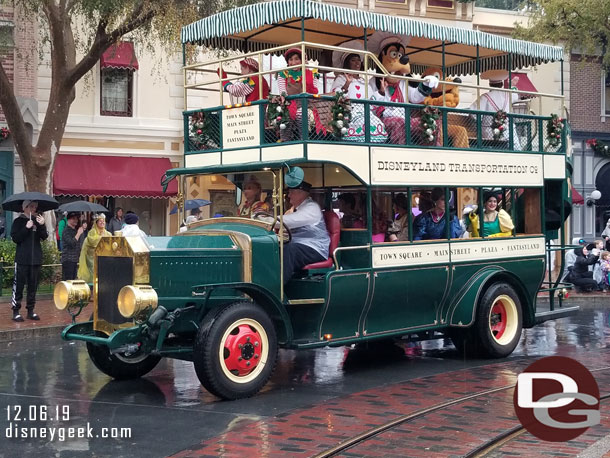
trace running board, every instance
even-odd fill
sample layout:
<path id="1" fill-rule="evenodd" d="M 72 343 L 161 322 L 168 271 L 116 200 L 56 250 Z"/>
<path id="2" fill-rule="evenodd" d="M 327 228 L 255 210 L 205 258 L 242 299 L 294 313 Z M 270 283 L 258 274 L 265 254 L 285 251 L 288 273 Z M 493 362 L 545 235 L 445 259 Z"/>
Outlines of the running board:
<path id="1" fill-rule="evenodd" d="M 562 318 L 575 315 L 580 310 L 580 306 L 573 306 L 571 307 L 563 307 L 557 310 L 540 312 L 535 314 L 535 319 L 537 325 L 546 321 Z"/>

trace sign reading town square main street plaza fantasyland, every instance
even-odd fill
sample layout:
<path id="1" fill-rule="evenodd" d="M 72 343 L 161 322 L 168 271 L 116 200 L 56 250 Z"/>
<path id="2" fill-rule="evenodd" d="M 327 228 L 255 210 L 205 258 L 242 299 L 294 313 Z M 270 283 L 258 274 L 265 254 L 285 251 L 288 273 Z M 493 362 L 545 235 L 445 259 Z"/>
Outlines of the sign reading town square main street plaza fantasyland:
<path id="1" fill-rule="evenodd" d="M 474 151 L 444 151 L 432 149 L 424 149 L 373 147 L 371 151 L 371 170 L 372 184 L 397 184 L 426 185 L 430 183 L 442 183 L 449 186 L 470 186 L 474 185 L 485 186 L 541 186 L 543 182 L 543 159 L 541 154 L 513 153 L 493 153 Z"/>
<path id="2" fill-rule="evenodd" d="M 251 147 L 260 146 L 260 131 L 259 106 L 247 106 L 243 107 L 223 110 L 222 115 L 222 123 L 223 145 L 224 149 Z"/>

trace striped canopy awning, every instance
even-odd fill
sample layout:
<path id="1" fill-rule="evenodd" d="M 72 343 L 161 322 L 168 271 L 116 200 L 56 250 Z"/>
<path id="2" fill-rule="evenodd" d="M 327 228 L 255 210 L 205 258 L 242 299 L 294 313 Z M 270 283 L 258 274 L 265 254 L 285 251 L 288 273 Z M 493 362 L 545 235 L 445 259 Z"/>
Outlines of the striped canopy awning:
<path id="1" fill-rule="evenodd" d="M 204 18 L 182 28 L 181 38 L 183 43 L 197 44 L 215 48 L 252 52 L 301 41 L 301 23 L 305 25 L 305 41 L 329 45 L 338 45 L 352 39 L 363 39 L 365 31 L 369 35 L 377 31 L 389 32 L 412 37 L 406 50 L 414 66 L 414 71 L 432 65 L 439 66 L 443 49 L 445 54 L 445 66 L 447 75 L 471 74 L 497 68 L 515 69 L 563 59 L 563 48 L 504 37 L 461 27 L 451 27 L 409 18 L 375 13 L 308 0 L 283 0 L 259 3 L 229 10 Z M 475 61 L 479 56 L 479 68 Z"/>

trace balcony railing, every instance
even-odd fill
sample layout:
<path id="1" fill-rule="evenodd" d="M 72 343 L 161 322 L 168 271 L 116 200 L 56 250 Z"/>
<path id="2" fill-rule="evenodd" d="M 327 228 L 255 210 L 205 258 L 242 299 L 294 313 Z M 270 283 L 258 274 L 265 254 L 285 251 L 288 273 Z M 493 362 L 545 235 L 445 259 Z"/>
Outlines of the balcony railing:
<path id="1" fill-rule="evenodd" d="M 559 131 L 560 138 L 549 136 L 553 131 L 553 118 L 549 116 L 509 113 L 501 131 L 494 134 L 494 112 L 443 107 L 433 107 L 438 118 L 432 125 L 426 125 L 426 106 L 418 104 L 406 104 L 367 100 L 351 100 L 351 118 L 344 122 L 345 134 L 337 134 L 331 127 L 334 98 L 329 96 L 316 96 L 302 94 L 287 98 L 291 105 L 292 116 L 285 123 L 274 123 L 267 117 L 269 100 L 262 100 L 251 104 L 257 107 L 260 123 L 260 146 L 294 142 L 322 142 L 326 143 L 397 146 L 412 148 L 436 148 L 509 152 L 522 152 L 565 153 L 566 137 L 565 123 Z M 222 112 L 235 107 L 216 107 L 184 112 L 185 144 L 185 154 L 230 149 L 232 145 L 224 145 L 222 139 Z"/>

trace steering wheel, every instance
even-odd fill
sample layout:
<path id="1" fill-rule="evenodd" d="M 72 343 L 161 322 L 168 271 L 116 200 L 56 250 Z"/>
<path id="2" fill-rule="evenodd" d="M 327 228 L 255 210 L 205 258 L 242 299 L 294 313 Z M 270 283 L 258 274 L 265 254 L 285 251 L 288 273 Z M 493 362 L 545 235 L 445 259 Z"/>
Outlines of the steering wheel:
<path id="1" fill-rule="evenodd" d="M 252 216 L 252 219 L 265 222 L 269 224 L 273 225 L 273 230 L 279 235 L 279 230 L 275 227 L 274 220 L 275 222 L 274 215 L 268 212 L 264 211 L 255 212 Z M 283 221 L 282 223 L 283 227 L 283 244 L 290 243 L 292 239 L 292 235 L 290 230 Z"/>

